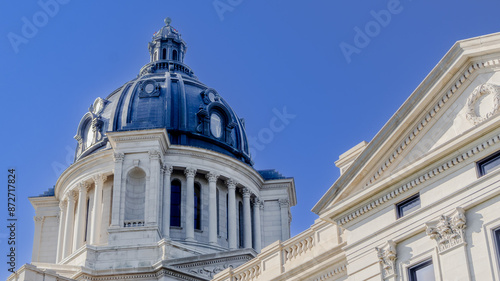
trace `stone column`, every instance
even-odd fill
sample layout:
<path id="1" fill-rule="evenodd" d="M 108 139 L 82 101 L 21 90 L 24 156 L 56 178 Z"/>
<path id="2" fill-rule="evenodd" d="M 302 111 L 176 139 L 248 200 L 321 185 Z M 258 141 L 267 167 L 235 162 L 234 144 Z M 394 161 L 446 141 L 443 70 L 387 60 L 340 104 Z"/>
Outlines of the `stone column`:
<path id="1" fill-rule="evenodd" d="M 160 165 L 161 157 L 161 152 L 157 150 L 149 151 L 150 165 L 150 173 L 149 182 L 150 186 L 146 189 L 145 204 L 146 202 L 145 219 L 145 225 L 149 226 L 158 225 L 158 220 L 157 220 L 160 202 L 161 201 L 160 194 L 160 173 L 161 163 Z"/>
<path id="2" fill-rule="evenodd" d="M 252 228 L 251 215 L 250 200 L 250 196 L 251 194 L 248 188 L 243 188 L 243 213 L 244 235 L 244 247 L 247 248 L 252 248 Z"/>
<path id="3" fill-rule="evenodd" d="M 94 181 L 94 199 L 93 204 L 92 225 L 90 235 L 90 244 L 94 245 L 99 243 L 99 240 L 101 231 L 100 227 L 102 218 L 102 193 L 103 185 L 107 178 L 108 177 L 104 175 L 100 174 L 92 177 Z"/>
<path id="4" fill-rule="evenodd" d="M 44 217 L 40 216 L 36 216 L 34 217 L 35 225 L 35 229 L 33 246 L 32 255 L 32 260 L 33 262 L 37 262 L 39 257 L 39 248 L 41 240 L 41 231 L 44 219 Z"/>
<path id="5" fill-rule="evenodd" d="M 122 174 L 124 155 L 123 153 L 114 153 L 114 158 L 115 165 L 114 170 L 113 195 L 112 202 L 111 227 L 117 228 L 122 226 L 124 224 L 120 220 L 121 204 L 122 206 L 123 202 L 121 202 L 122 190 Z"/>
<path id="6" fill-rule="evenodd" d="M 87 191 L 89 187 L 89 184 L 85 182 L 81 182 L 78 187 L 79 192 L 78 193 L 77 215 L 76 224 L 75 238 L 73 242 L 73 251 L 75 251 L 84 244 L 84 241 L 86 229 L 85 230 L 87 215 Z"/>
<path id="7" fill-rule="evenodd" d="M 237 249 L 237 239 L 236 226 L 237 222 L 236 213 L 236 204 L 235 191 L 237 183 L 234 179 L 228 179 L 226 182 L 228 189 L 228 241 L 230 249 Z"/>
<path id="8" fill-rule="evenodd" d="M 60 211 L 58 218 L 59 226 L 57 250 L 56 258 L 56 262 L 58 262 L 62 260 L 63 254 L 64 236 L 64 232 L 65 226 L 64 224 L 66 219 L 66 209 L 67 201 L 60 201 L 59 205 Z"/>
<path id="9" fill-rule="evenodd" d="M 186 228 L 186 240 L 190 241 L 194 241 L 194 178 L 196 174 L 196 169 L 187 167 L 185 170 L 185 174 L 187 179 L 186 196 L 185 212 L 186 218 L 185 224 Z"/>
<path id="10" fill-rule="evenodd" d="M 279 199 L 279 203 L 281 212 L 281 224 L 282 234 L 281 241 L 284 241 L 290 238 L 289 215 L 289 209 L 288 211 L 289 204 L 289 200 L 287 199 Z"/>
<path id="11" fill-rule="evenodd" d="M 163 201 L 163 205 L 162 224 L 163 236 L 167 239 L 171 238 L 170 237 L 170 220 L 171 198 L 171 175 L 173 170 L 173 166 L 164 166 L 164 182 Z"/>
<path id="12" fill-rule="evenodd" d="M 254 220 L 253 227 L 255 240 L 253 241 L 255 242 L 254 249 L 258 252 L 260 252 L 262 247 L 261 238 L 262 234 L 261 233 L 261 224 L 260 209 L 262 205 L 259 199 L 256 198 L 253 203 L 253 208 Z"/>
<path id="13" fill-rule="evenodd" d="M 70 190 L 67 195 L 68 205 L 67 203 L 66 216 L 65 227 L 64 240 L 62 254 L 62 259 L 66 258 L 70 253 L 71 255 L 73 233 L 74 225 L 74 219 L 75 199 L 76 195 L 74 191 Z"/>
<path id="14" fill-rule="evenodd" d="M 217 191 L 216 185 L 219 175 L 211 172 L 206 175 L 206 177 L 209 182 L 209 244 L 217 244 L 217 215 L 218 217 L 217 210 L 217 200 L 216 196 L 217 194 L 216 189 Z"/>

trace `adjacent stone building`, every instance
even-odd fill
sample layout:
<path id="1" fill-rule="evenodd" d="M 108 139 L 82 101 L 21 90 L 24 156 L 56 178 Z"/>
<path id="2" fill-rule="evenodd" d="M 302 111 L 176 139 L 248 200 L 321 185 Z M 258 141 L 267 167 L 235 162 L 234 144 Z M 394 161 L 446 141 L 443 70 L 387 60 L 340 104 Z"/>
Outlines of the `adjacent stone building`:
<path id="1" fill-rule="evenodd" d="M 336 164 L 341 171 L 340 176 L 312 210 L 319 216 L 310 228 L 289 240 L 276 242 L 268 246 L 253 260 L 235 269 L 227 269 L 214 277 L 216 281 L 271 280 L 386 280 L 397 281 L 500 280 L 500 53 L 500 33 L 457 42 L 373 139 L 369 143 L 363 142 L 341 155 Z"/>
<path id="2" fill-rule="evenodd" d="M 256 171 L 253 167 L 244 123 L 216 90 L 204 85 L 184 62 L 187 47 L 179 32 L 171 26 L 171 21 L 167 17 L 165 24 L 154 36 L 149 44 L 150 62 L 141 69 L 137 78 L 128 82 L 104 98 L 97 98 L 78 124 L 75 138 L 78 142 L 74 163 L 62 173 L 54 188 L 40 196 L 29 198 L 36 211 L 32 262 L 11 275 L 8 280 L 211 280 L 215 274 L 229 267 L 236 267 L 253 258 L 261 249 L 277 240 L 287 240 L 290 236 L 290 207 L 296 204 L 294 180 L 283 176 L 275 170 Z"/>

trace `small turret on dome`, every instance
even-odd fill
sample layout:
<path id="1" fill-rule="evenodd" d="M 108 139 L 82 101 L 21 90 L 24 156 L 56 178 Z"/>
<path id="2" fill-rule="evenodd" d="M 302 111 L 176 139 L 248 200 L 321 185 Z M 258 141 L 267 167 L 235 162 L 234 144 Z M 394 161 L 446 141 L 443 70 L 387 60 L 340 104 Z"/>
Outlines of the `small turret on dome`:
<path id="1" fill-rule="evenodd" d="M 187 49 L 186 43 L 182 40 L 181 35 L 174 27 L 170 25 L 172 21 L 168 16 L 165 20 L 165 25 L 158 31 L 154 34 L 152 39 L 153 41 L 149 43 L 150 61 L 153 62 L 163 60 L 178 61 L 182 63 Z"/>

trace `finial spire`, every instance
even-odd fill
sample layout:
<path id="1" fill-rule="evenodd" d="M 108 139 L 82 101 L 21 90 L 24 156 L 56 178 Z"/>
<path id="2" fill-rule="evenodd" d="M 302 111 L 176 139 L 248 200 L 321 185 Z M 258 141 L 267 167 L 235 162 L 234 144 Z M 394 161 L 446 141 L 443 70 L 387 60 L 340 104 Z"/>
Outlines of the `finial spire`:
<path id="1" fill-rule="evenodd" d="M 167 19 L 166 17 L 164 21 L 167 26 L 170 26 L 170 24 L 172 21 L 173 20 L 169 17 L 167 17 Z"/>

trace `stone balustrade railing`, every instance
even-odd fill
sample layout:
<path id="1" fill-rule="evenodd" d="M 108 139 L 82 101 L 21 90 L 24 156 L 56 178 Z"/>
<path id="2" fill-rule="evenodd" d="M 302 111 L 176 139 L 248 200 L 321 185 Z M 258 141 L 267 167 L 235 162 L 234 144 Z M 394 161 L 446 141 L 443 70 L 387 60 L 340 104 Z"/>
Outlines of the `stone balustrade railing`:
<path id="1" fill-rule="evenodd" d="M 184 73 L 190 76 L 193 76 L 193 72 L 188 66 L 176 61 L 166 60 L 158 60 L 160 61 L 151 62 L 142 67 L 140 71 L 140 76 L 144 75 L 148 73 L 153 73 L 157 71 L 158 70 L 172 70 Z"/>
<path id="2" fill-rule="evenodd" d="M 124 227 L 137 227 L 144 226 L 144 221 L 140 220 L 142 221 L 131 220 L 129 221 L 124 221 Z"/>
<path id="3" fill-rule="evenodd" d="M 237 268 L 229 268 L 215 275 L 213 281 L 247 281 L 270 280 L 287 280 L 286 275 L 289 271 L 291 273 L 297 270 L 303 270 L 303 262 L 309 260 L 314 260 L 314 257 L 319 256 L 326 253 L 339 245 L 339 240 L 336 226 L 322 221 L 318 220 L 313 226 L 300 234 L 284 242 L 277 241 L 265 247 L 257 257 Z M 317 244 L 321 241 L 322 245 Z"/>

